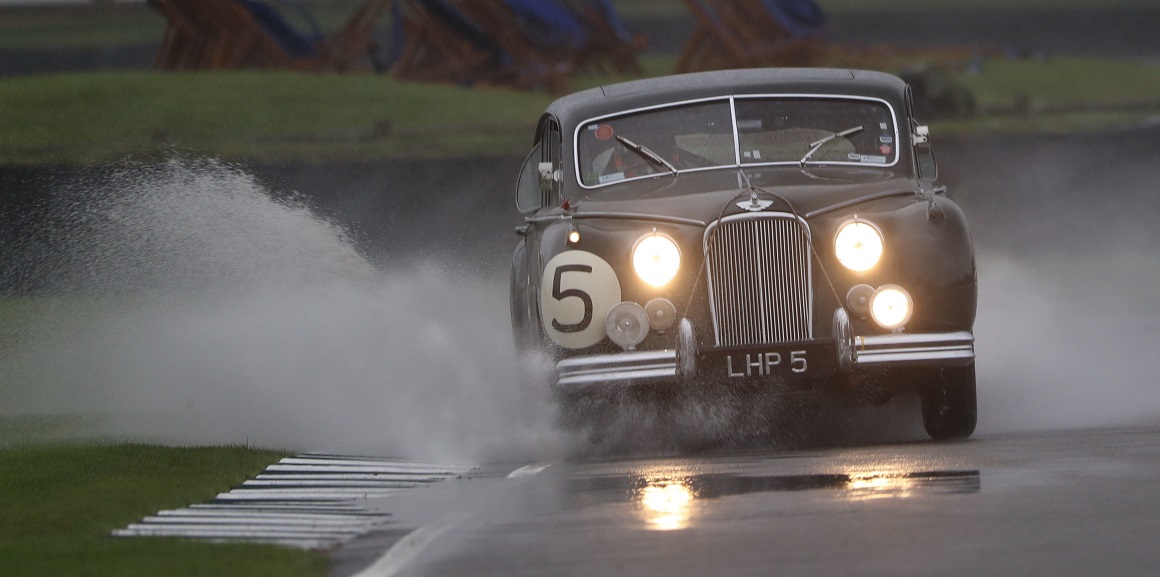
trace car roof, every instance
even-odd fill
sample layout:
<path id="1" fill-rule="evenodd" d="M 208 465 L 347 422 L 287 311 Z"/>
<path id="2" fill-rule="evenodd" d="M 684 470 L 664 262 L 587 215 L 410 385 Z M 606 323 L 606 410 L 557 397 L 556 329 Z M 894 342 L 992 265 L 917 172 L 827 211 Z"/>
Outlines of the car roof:
<path id="1" fill-rule="evenodd" d="M 873 71 L 825 68 L 764 68 L 760 69 L 725 70 L 675 75 L 618 83 L 581 91 L 558 99 L 549 106 L 546 113 L 556 117 L 566 132 L 571 132 L 577 124 L 594 117 L 672 102 L 741 94 L 842 94 L 875 97 L 891 102 L 900 113 L 904 113 L 906 83 L 894 75 Z"/>

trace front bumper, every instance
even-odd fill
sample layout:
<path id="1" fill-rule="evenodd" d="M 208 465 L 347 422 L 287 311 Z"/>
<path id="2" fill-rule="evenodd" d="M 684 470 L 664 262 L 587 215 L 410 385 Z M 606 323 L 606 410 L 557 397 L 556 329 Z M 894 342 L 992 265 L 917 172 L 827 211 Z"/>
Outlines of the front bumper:
<path id="1" fill-rule="evenodd" d="M 762 347 L 752 347 L 753 353 L 743 354 L 724 349 L 697 351 L 688 321 L 681 322 L 675 349 L 654 351 L 628 351 L 620 353 L 567 358 L 557 363 L 555 383 L 557 390 L 577 392 L 591 387 L 604 386 L 620 387 L 641 384 L 675 384 L 701 376 L 713 376 L 719 367 L 725 367 L 720 377 L 770 377 L 780 374 L 790 377 L 824 378 L 870 368 L 965 366 L 974 361 L 974 337 L 971 331 L 939 333 L 903 333 L 861 336 L 851 335 L 843 310 L 835 313 L 835 338 L 831 341 L 820 341 L 782 345 L 767 348 L 810 350 L 812 355 L 824 352 L 835 357 L 814 365 L 824 368 L 795 375 L 797 366 L 785 352 L 761 353 Z M 784 369 L 778 373 L 769 367 L 770 354 L 778 355 Z M 764 365 L 753 365 L 752 358 L 764 354 Z M 746 365 L 757 367 L 756 375 Z"/>
<path id="2" fill-rule="evenodd" d="M 900 364 L 934 366 L 961 366 L 969 364 L 974 360 L 974 338 L 972 333 L 968 331 L 945 333 L 907 334 L 904 333 L 854 337 L 854 364 L 859 366 Z"/>

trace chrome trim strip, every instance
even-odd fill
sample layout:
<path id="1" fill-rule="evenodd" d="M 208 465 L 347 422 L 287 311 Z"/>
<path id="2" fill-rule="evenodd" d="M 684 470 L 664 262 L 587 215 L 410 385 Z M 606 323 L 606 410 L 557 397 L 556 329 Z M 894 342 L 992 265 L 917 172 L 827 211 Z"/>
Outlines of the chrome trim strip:
<path id="1" fill-rule="evenodd" d="M 947 366 L 968 364 L 975 359 L 973 334 L 969 330 L 949 333 L 899 334 L 861 336 L 854 337 L 855 365 L 864 365 L 888 363 L 929 363 Z"/>
<path id="2" fill-rule="evenodd" d="M 526 217 L 524 222 L 535 223 L 569 220 L 577 220 L 601 218 L 628 220 L 650 221 L 703 227 L 707 224 L 700 220 L 660 215 L 633 213 L 605 212 L 588 212 L 584 213 L 574 213 L 566 215 L 549 215 Z"/>
<path id="3" fill-rule="evenodd" d="M 591 218 L 600 218 L 653 221 L 678 224 L 691 225 L 702 227 L 706 226 L 706 222 L 698 220 L 686 218 L 633 213 L 601 212 L 577 212 L 572 215 L 573 219 L 577 220 Z"/>
<path id="4" fill-rule="evenodd" d="M 735 156 L 735 167 L 741 167 L 740 135 L 737 123 L 736 103 L 735 98 L 730 98 L 729 101 L 730 114 L 731 118 L 733 140 Z"/>
<path id="5" fill-rule="evenodd" d="M 858 198 L 821 208 L 805 214 L 805 218 L 811 218 L 874 200 L 895 196 L 908 195 L 912 195 L 917 194 L 916 191 L 901 189 L 870 194 Z"/>
<path id="6" fill-rule="evenodd" d="M 632 381 L 636 383 L 647 381 L 676 381 L 678 375 L 676 350 L 663 350 L 661 351 L 643 351 L 569 358 L 560 361 L 556 367 L 557 376 L 556 385 L 557 389 L 574 390 L 601 384 L 627 384 L 622 381 Z"/>
<path id="7" fill-rule="evenodd" d="M 718 311 L 716 305 L 716 297 L 714 289 L 714 273 L 709 243 L 714 232 L 721 224 L 741 220 L 751 220 L 796 219 L 805 233 L 805 302 L 805 334 L 797 337 L 802 340 L 813 339 L 813 323 L 814 287 L 812 269 L 813 259 L 809 248 L 812 243 L 811 231 L 805 220 L 790 213 L 778 212 L 764 212 L 760 213 L 745 213 L 728 216 L 709 224 L 703 237 L 703 249 L 710 310 L 714 333 L 714 342 L 716 346 L 759 343 L 737 342 L 742 335 L 723 335 Z M 770 302 L 784 308 L 794 308 L 794 302 Z M 763 342 L 771 342 L 785 340 L 798 340 L 791 338 L 766 338 Z M 755 253 L 750 252 L 742 256 L 749 257 L 753 264 L 757 265 Z M 742 286 L 731 286 L 733 294 L 739 292 Z M 747 279 L 739 277 L 731 280 L 740 281 L 733 284 L 739 285 Z M 721 279 L 721 283 L 728 283 L 730 279 Z M 767 303 L 759 302 L 758 307 Z M 761 283 L 761 277 L 756 282 Z"/>

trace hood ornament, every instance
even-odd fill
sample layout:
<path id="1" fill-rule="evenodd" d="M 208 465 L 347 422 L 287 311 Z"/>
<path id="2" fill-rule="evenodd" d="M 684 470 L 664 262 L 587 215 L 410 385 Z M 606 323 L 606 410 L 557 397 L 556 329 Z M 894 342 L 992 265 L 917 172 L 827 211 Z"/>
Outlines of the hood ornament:
<path id="1" fill-rule="evenodd" d="M 750 199 L 736 203 L 737 206 L 742 209 L 751 212 L 759 212 L 764 210 L 773 204 L 773 200 L 764 200 L 758 198 L 756 190 L 751 190 Z"/>

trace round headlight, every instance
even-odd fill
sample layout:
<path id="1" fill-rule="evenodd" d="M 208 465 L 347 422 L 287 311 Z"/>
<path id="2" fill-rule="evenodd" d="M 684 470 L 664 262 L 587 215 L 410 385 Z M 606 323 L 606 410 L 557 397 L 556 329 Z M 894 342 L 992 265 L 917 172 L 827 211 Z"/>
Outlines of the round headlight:
<path id="1" fill-rule="evenodd" d="M 838 260 L 846 267 L 857 272 L 866 272 L 878 264 L 883 252 L 883 240 L 876 228 L 868 223 L 855 221 L 844 225 L 840 230 L 835 241 L 835 250 Z"/>
<path id="2" fill-rule="evenodd" d="M 882 328 L 893 329 L 903 326 L 910 319 L 912 311 L 912 301 L 910 296 L 903 288 L 893 285 L 886 285 L 878 289 L 870 299 L 870 311 L 873 318 Z"/>
<path id="3" fill-rule="evenodd" d="M 674 278 L 680 268 L 680 252 L 674 241 L 664 236 L 656 234 L 652 234 L 641 239 L 634 249 L 632 258 L 634 270 L 641 279 L 648 284 L 655 287 L 662 287 Z"/>

